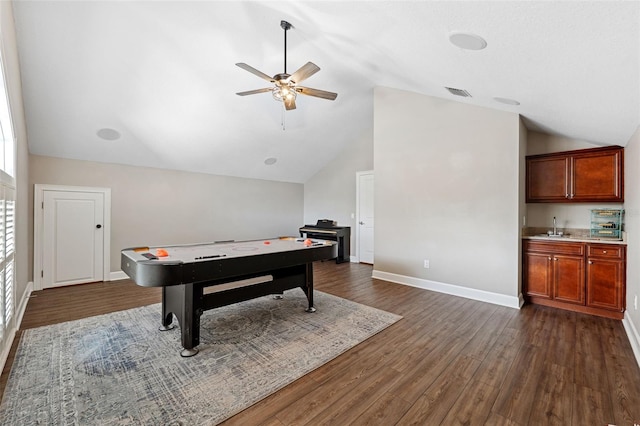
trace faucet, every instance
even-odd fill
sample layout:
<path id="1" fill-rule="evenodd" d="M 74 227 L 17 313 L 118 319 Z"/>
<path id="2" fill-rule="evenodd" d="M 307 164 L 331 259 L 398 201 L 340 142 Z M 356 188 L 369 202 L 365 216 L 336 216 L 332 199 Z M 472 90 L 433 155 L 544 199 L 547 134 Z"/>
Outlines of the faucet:
<path id="1" fill-rule="evenodd" d="M 556 218 L 554 215 L 553 220 L 553 235 L 557 235 L 557 227 L 556 222 Z"/>

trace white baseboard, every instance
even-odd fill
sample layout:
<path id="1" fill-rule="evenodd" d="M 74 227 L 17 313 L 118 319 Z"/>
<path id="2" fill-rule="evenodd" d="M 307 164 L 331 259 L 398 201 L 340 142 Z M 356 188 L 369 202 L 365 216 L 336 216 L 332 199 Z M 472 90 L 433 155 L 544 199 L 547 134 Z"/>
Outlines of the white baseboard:
<path id="1" fill-rule="evenodd" d="M 625 329 L 635 357 L 638 364 L 640 367 L 640 335 L 637 328 L 633 324 L 627 311 L 622 321 L 622 323 Z"/>
<path id="2" fill-rule="evenodd" d="M 449 284 L 391 273 L 374 270 L 371 276 L 374 278 L 415 287 L 466 298 L 508 307 L 513 308 L 520 309 L 524 302 L 522 295 L 516 296 L 510 296 Z"/>
<path id="3" fill-rule="evenodd" d="M 117 280 L 128 279 L 129 277 L 122 271 L 117 271 L 115 272 L 110 272 L 109 277 L 109 281 L 113 281 Z"/>
<path id="4" fill-rule="evenodd" d="M 27 287 L 22 298 L 19 302 L 19 304 L 16 309 L 13 325 L 10 329 L 7 330 L 7 339 L 2 351 L 0 354 L 0 371 L 3 371 L 16 334 L 20 327 L 27 305 L 29 299 L 34 287 L 34 282 L 28 282 Z"/>
<path id="5" fill-rule="evenodd" d="M 350 263 L 359 263 L 358 257 L 353 255 L 351 255 L 350 258 Z"/>

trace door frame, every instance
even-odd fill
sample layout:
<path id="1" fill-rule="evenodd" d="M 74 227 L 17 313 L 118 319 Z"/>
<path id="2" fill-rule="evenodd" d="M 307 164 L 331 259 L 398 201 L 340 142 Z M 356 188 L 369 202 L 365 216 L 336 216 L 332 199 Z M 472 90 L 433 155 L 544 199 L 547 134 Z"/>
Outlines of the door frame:
<path id="1" fill-rule="evenodd" d="M 44 231 L 43 227 L 44 217 L 43 207 L 45 191 L 78 192 L 98 193 L 103 194 L 104 199 L 103 243 L 103 281 L 110 281 L 110 265 L 111 207 L 111 188 L 69 186 L 42 184 L 34 184 L 34 227 L 33 276 L 34 290 L 44 290 L 43 280 L 41 273 L 43 265 L 43 249 Z"/>
<path id="2" fill-rule="evenodd" d="M 360 248 L 360 226 L 359 222 L 360 214 L 360 177 L 364 175 L 374 175 L 374 170 L 368 170 L 366 171 L 356 172 L 356 204 L 355 231 L 356 258 L 357 256 L 356 262 L 360 262 Z"/>

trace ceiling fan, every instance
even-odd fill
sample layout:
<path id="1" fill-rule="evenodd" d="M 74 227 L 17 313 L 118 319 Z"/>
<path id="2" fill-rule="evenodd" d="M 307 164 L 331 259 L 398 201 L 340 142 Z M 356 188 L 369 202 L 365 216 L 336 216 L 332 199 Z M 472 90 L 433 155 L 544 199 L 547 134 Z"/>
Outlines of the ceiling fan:
<path id="1" fill-rule="evenodd" d="M 274 99 L 283 102 L 285 110 L 292 110 L 296 108 L 295 101 L 297 94 L 301 94 L 331 100 L 336 100 L 337 93 L 300 86 L 298 84 L 311 76 L 321 69 L 312 62 L 308 62 L 291 75 L 287 73 L 287 58 L 286 54 L 287 40 L 287 31 L 293 27 L 289 22 L 283 20 L 280 24 L 284 31 L 284 72 L 271 77 L 245 63 L 236 63 L 237 66 L 275 85 L 274 87 L 265 88 L 237 93 L 238 96 L 243 96 L 261 93 L 271 92 Z"/>

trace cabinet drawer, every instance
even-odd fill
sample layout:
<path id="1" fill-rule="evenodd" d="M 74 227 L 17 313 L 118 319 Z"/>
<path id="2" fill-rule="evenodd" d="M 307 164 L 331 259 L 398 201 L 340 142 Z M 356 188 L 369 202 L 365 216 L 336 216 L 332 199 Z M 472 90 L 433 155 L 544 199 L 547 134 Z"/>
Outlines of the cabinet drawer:
<path id="1" fill-rule="evenodd" d="M 523 247 L 523 251 L 530 251 L 557 254 L 565 254 L 582 256 L 585 252 L 585 245 L 581 243 L 553 242 L 549 241 L 532 241 L 524 241 Z"/>
<path id="2" fill-rule="evenodd" d="M 587 257 L 595 257 L 615 259 L 624 259 L 624 246 L 615 245 L 591 244 L 587 244 Z"/>

